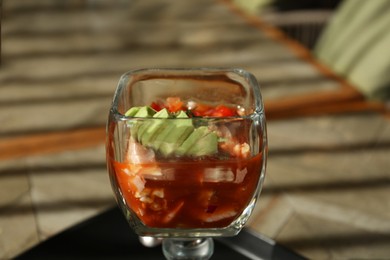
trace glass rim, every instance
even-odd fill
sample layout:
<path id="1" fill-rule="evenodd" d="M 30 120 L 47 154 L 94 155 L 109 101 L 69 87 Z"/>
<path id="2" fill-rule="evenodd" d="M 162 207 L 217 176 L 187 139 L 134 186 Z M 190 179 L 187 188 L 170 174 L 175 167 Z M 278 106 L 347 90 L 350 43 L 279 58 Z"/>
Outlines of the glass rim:
<path id="1" fill-rule="evenodd" d="M 215 120 L 238 119 L 244 119 L 251 118 L 256 115 L 263 114 L 264 116 L 264 106 L 259 84 L 253 74 L 241 68 L 208 67 L 174 68 L 166 67 L 168 68 L 143 68 L 130 70 L 121 75 L 115 91 L 110 109 L 110 113 L 114 114 L 117 119 L 121 121 L 132 120 L 159 120 L 163 119 L 170 120 L 190 119 L 195 120 Z M 120 95 L 127 86 L 132 76 L 141 75 L 156 74 L 155 78 L 162 78 L 169 73 L 171 75 L 178 75 L 183 72 L 187 72 L 189 73 L 180 75 L 192 76 L 201 75 L 201 73 L 208 73 L 205 75 L 221 75 L 229 73 L 233 73 L 246 81 L 253 91 L 254 99 L 254 105 L 255 109 L 250 113 L 243 115 L 223 117 L 211 117 L 213 116 L 201 117 L 197 116 L 188 118 L 156 118 L 150 117 L 146 118 L 142 117 L 127 116 L 123 113 L 119 112 L 118 108 L 119 98 Z M 156 75 L 161 75 L 160 77 Z"/>

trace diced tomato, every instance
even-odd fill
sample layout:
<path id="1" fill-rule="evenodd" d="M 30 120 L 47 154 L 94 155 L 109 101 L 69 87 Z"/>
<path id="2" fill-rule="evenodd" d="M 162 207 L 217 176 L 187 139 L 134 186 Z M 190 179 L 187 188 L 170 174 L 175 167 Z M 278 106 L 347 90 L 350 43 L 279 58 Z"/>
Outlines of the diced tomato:
<path id="1" fill-rule="evenodd" d="M 152 102 L 150 106 L 152 108 L 157 111 L 159 111 L 163 109 L 163 105 L 159 103 L 155 102 Z"/>
<path id="2" fill-rule="evenodd" d="M 214 110 L 212 114 L 212 116 L 217 117 L 226 117 L 235 116 L 236 114 L 234 110 L 226 106 L 222 105 L 218 105 Z"/>
<path id="3" fill-rule="evenodd" d="M 204 104 L 197 103 L 195 108 L 192 111 L 193 115 L 196 116 L 207 116 L 213 110 L 212 107 Z"/>
<path id="4" fill-rule="evenodd" d="M 207 105 L 201 104 L 197 104 L 196 108 L 192 111 L 195 116 L 203 116 L 208 117 L 206 116 L 213 117 L 225 117 L 236 116 L 237 114 L 235 110 L 224 105 L 219 105 L 215 107 L 212 107 Z"/>
<path id="5" fill-rule="evenodd" d="M 186 110 L 184 104 L 179 97 L 168 97 L 166 100 L 166 105 L 165 105 L 169 112 L 170 112 L 174 113 L 182 110 Z"/>
<path id="6" fill-rule="evenodd" d="M 193 116 L 202 117 L 226 117 L 237 116 L 238 114 L 236 110 L 225 105 L 219 105 L 215 107 L 206 104 L 198 103 L 194 103 L 197 104 L 193 107 L 186 107 L 185 103 L 178 97 L 168 97 L 165 101 L 161 102 L 156 101 L 151 103 L 150 107 L 151 106 L 154 110 L 159 111 L 165 107 L 169 112 L 174 113 L 181 111 L 186 111 L 190 110 Z"/>

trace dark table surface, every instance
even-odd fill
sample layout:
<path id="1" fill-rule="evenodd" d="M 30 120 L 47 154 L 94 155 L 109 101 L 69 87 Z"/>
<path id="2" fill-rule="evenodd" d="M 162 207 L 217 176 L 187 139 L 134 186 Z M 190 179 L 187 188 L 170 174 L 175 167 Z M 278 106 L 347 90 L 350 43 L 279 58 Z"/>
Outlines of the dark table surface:
<path id="1" fill-rule="evenodd" d="M 157 246 L 152 248 L 145 247 L 140 243 L 136 234 L 131 230 L 122 214 L 118 208 L 114 207 L 63 232 L 47 240 L 33 248 L 23 253 L 15 258 L 20 260 L 27 259 L 163 259 L 161 246 Z M 305 259 L 294 252 L 276 243 L 272 240 L 255 233 L 248 229 L 244 229 L 240 234 L 234 237 L 215 239 L 215 251 L 212 259 L 233 259 L 237 260 L 242 259 Z"/>

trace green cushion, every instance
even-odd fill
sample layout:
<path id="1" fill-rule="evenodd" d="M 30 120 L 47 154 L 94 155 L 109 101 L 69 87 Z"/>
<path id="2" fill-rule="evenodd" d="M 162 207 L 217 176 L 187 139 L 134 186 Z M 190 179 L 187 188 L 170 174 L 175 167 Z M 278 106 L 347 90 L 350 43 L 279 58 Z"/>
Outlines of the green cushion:
<path id="1" fill-rule="evenodd" d="M 328 25 L 321 36 L 315 48 L 314 52 L 318 59 L 330 67 L 336 72 L 344 76 L 354 84 L 363 94 L 372 99 L 390 99 L 390 0 L 345 0 L 341 5 Z"/>

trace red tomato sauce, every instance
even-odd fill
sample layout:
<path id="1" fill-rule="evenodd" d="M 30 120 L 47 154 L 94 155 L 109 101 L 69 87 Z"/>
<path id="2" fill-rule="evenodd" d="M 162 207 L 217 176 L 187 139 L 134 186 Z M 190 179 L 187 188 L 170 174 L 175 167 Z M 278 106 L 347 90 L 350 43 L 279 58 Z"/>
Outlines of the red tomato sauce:
<path id="1" fill-rule="evenodd" d="M 259 154 L 251 159 L 240 158 L 224 160 L 217 160 L 212 158 L 197 160 L 188 158 L 177 161 L 160 162 L 148 164 L 139 164 L 121 163 L 110 160 L 110 167 L 127 205 L 145 225 L 158 228 L 207 228 L 212 227 L 216 228 L 228 226 L 235 219 L 239 216 L 250 202 L 256 190 L 263 157 Z"/>

